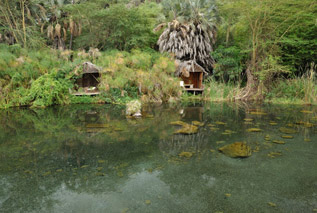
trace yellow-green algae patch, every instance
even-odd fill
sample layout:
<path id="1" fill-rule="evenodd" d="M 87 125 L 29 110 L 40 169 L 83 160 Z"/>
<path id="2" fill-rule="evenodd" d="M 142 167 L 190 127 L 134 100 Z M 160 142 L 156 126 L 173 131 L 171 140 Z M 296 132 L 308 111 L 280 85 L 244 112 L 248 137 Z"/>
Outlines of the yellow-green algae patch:
<path id="1" fill-rule="evenodd" d="M 272 202 L 268 202 L 268 205 L 272 207 L 276 207 L 277 205 L 276 204 Z"/>
<path id="2" fill-rule="evenodd" d="M 186 134 L 184 135 L 196 134 L 198 131 L 198 127 L 193 125 L 187 124 L 186 125 L 182 125 L 184 126 L 180 129 L 174 132 L 174 134 Z"/>
<path id="3" fill-rule="evenodd" d="M 249 118 L 245 118 L 244 121 L 249 122 L 253 121 L 255 119 Z"/>
<path id="4" fill-rule="evenodd" d="M 276 144 L 285 144 L 285 142 L 280 140 L 273 140 L 272 142 Z"/>
<path id="5" fill-rule="evenodd" d="M 237 157 L 247 157 L 251 156 L 252 152 L 250 146 L 246 145 L 246 143 L 244 142 L 235 142 L 235 143 L 227 145 L 224 146 L 218 149 L 221 152 L 226 155 L 230 157 L 236 158 Z"/>
<path id="6" fill-rule="evenodd" d="M 278 156 L 281 156 L 283 154 L 280 152 L 270 152 L 268 155 L 268 157 L 274 158 Z"/>
<path id="7" fill-rule="evenodd" d="M 294 134 L 298 132 L 294 129 L 283 127 L 282 127 L 278 130 L 281 132 L 287 134 Z"/>
<path id="8" fill-rule="evenodd" d="M 263 131 L 259 128 L 250 128 L 246 130 L 249 132 L 259 132 Z"/>
<path id="9" fill-rule="evenodd" d="M 299 112 L 301 112 L 307 114 L 312 114 L 313 112 L 314 111 L 303 110 Z"/>
<path id="10" fill-rule="evenodd" d="M 192 121 L 192 125 L 199 126 L 204 126 L 204 123 L 197 121 Z"/>
<path id="11" fill-rule="evenodd" d="M 178 155 L 181 157 L 191 158 L 193 155 L 193 153 L 191 152 L 182 152 Z"/>
<path id="12" fill-rule="evenodd" d="M 216 120 L 215 124 L 220 125 L 226 125 L 226 123 L 225 122 L 217 121 Z"/>
<path id="13" fill-rule="evenodd" d="M 281 137 L 285 139 L 293 139 L 294 137 L 295 136 L 287 135 L 282 135 Z"/>
<path id="14" fill-rule="evenodd" d="M 185 122 L 181 121 L 173 121 L 175 122 L 170 122 L 171 125 L 175 125 L 180 126 L 189 125 Z"/>
<path id="15" fill-rule="evenodd" d="M 254 112 L 249 113 L 252 115 L 267 115 L 267 113 L 266 112 L 258 111 L 256 111 Z"/>

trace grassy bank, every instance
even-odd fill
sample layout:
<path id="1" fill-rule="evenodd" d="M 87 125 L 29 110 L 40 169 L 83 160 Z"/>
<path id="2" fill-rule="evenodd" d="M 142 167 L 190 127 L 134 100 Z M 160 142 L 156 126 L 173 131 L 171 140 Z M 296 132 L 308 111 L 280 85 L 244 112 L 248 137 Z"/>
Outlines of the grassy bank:
<path id="1" fill-rule="evenodd" d="M 273 82 L 270 88 L 266 88 L 262 91 L 259 91 L 263 97 L 263 101 L 268 103 L 279 104 L 308 104 L 317 105 L 317 84 L 316 79 L 313 78 L 314 74 L 314 73 L 308 76 L 299 77 L 292 79 L 278 79 Z M 205 85 L 206 89 L 203 95 L 198 97 L 189 96 L 185 96 L 184 100 L 188 101 L 198 99 L 202 99 L 208 101 L 234 101 L 236 96 L 241 92 L 243 88 L 238 85 L 227 84 L 218 82 L 214 80 L 206 80 Z"/>
<path id="2" fill-rule="evenodd" d="M 93 51 L 88 52 L 82 51 L 59 51 L 46 48 L 38 51 L 29 51 L 17 45 L 0 45 L 0 107 L 5 108 L 19 106 L 25 106 L 42 107 L 54 105 L 89 103 L 104 103 L 123 104 L 134 99 L 139 99 L 145 103 L 152 102 L 187 101 L 234 101 L 236 96 L 242 91 L 241 87 L 234 84 L 222 83 L 211 78 L 206 79 L 204 83 L 205 89 L 203 95 L 194 96 L 183 92 L 179 86 L 179 79 L 174 77 L 175 65 L 172 58 L 153 51 L 143 51 L 135 50 L 130 52 L 114 51 L 103 52 Z M 277 79 L 264 89 L 260 91 L 266 102 L 292 104 L 317 104 L 317 86 L 314 72 L 310 71 L 308 75 L 300 78 L 290 79 Z M 83 70 L 82 63 L 90 61 L 101 68 L 101 76 L 98 80 L 101 94 L 95 97 L 78 97 L 71 95 L 69 91 L 75 87 L 76 80 L 82 76 Z"/>
<path id="3" fill-rule="evenodd" d="M 116 51 L 103 52 L 93 51 L 88 52 L 80 51 L 74 52 L 53 50 L 48 48 L 37 51 L 28 51 L 22 48 L 18 45 L 6 46 L 8 45 L 0 45 L 0 107 L 5 108 L 19 106 L 23 106 L 46 107 L 44 106 L 78 103 L 116 103 L 121 104 L 134 99 L 141 99 L 145 102 L 161 102 L 179 98 L 182 93 L 178 85 L 178 80 L 172 76 L 175 69 L 174 61 L 170 57 L 164 56 L 154 51 L 144 52 L 135 50 L 129 53 Z M 83 70 L 82 64 L 89 60 L 101 68 L 101 79 L 98 78 L 101 95 L 94 97 L 77 97 L 70 95 L 69 90 L 74 88 L 76 80 L 82 76 Z"/>

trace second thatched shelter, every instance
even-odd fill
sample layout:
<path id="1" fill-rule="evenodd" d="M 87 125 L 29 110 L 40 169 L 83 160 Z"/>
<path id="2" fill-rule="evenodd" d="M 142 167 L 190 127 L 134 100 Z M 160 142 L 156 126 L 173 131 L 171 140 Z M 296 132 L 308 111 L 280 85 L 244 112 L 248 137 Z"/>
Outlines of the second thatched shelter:
<path id="1" fill-rule="evenodd" d="M 208 74 L 203 67 L 202 67 L 197 63 L 196 62 L 191 60 L 189 61 L 181 61 L 177 60 L 176 63 L 177 67 L 176 71 L 176 75 L 182 79 L 182 83 L 181 84 L 184 88 L 184 90 L 195 93 L 202 93 L 204 89 L 203 83 L 204 75 Z"/>

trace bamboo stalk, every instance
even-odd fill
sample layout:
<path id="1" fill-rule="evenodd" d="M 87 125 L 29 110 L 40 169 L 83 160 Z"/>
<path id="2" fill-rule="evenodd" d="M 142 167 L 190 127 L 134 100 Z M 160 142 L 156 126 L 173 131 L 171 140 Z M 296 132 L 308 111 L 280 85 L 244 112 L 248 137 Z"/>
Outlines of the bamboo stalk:
<path id="1" fill-rule="evenodd" d="M 12 32 L 14 39 L 18 42 L 19 42 L 19 38 L 18 40 L 16 33 L 15 35 L 15 31 L 13 27 L 11 21 L 9 16 L 8 18 L 8 13 L 7 15 L 1 6 L 0 8 L 1 10 L 4 15 L 5 18 Z"/>
<path id="2" fill-rule="evenodd" d="M 25 0 L 21 0 L 21 6 L 22 14 L 22 18 L 23 34 L 23 46 L 26 47 L 26 33 L 25 18 Z"/>

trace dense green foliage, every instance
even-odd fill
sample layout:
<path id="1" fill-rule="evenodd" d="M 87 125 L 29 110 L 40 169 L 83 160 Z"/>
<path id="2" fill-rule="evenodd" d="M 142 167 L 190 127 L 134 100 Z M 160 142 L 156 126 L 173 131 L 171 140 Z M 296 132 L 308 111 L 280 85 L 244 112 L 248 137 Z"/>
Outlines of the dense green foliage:
<path id="1" fill-rule="evenodd" d="M 218 84 L 220 92 L 225 88 L 230 88 L 230 99 L 265 99 L 270 100 L 295 98 L 307 103 L 315 103 L 316 86 L 317 30 L 316 18 L 317 12 L 317 3 L 312 0 L 265 0 L 261 1 L 251 0 L 228 0 L 220 1 L 208 0 L 164 1 L 114 0 L 57 0 L 0 0 L 0 105 L 5 107 L 26 105 L 43 106 L 55 104 L 109 102 L 124 102 L 131 99 L 143 97 L 145 101 L 166 101 L 173 97 L 180 97 L 180 92 L 172 75 L 173 70 L 171 61 L 156 52 L 162 45 L 169 52 L 174 53 L 176 58 L 183 60 L 195 60 L 206 67 L 213 77 L 206 80 L 207 92 L 204 97 L 216 97 L 209 91 L 215 91 Z M 76 72 L 82 63 L 88 60 L 108 70 L 100 79 L 103 95 L 97 98 L 73 97 L 68 95 L 69 89 L 73 87 L 75 80 L 79 77 Z M 169 33 L 160 37 L 163 27 L 154 34 L 153 29 L 163 23 L 170 23 L 167 28 Z M 88 57 L 85 51 L 94 48 L 104 51 L 99 58 L 92 53 Z"/>
<path id="2" fill-rule="evenodd" d="M 240 77 L 241 77 L 242 67 L 241 63 L 242 59 L 241 54 L 241 50 L 237 47 L 233 46 L 229 47 L 225 47 L 220 45 L 212 54 L 214 58 L 217 62 L 214 67 L 214 76 L 218 77 L 224 82 L 241 82 Z"/>
<path id="3" fill-rule="evenodd" d="M 23 106 L 48 106 L 58 104 L 81 103 L 123 103 L 136 98 L 141 98 L 146 102 L 168 101 L 181 95 L 181 91 L 178 85 L 178 81 L 172 75 L 175 69 L 174 63 L 172 59 L 155 52 L 143 52 L 134 50 L 132 53 L 127 52 L 111 51 L 102 53 L 98 58 L 82 55 L 82 52 L 72 52 L 73 62 L 69 60 L 70 55 L 65 55 L 64 52 L 53 50 L 43 50 L 35 52 L 29 52 L 17 45 L 8 46 L 6 45 L 0 45 L 0 90 L 1 92 L 0 107 Z M 93 98 L 83 97 L 74 97 L 68 93 L 74 87 L 76 80 L 81 77 L 83 68 L 82 63 L 88 60 L 92 60 L 103 69 L 100 80 L 100 85 L 101 95 Z"/>
<path id="4" fill-rule="evenodd" d="M 82 48 L 97 47 L 102 50 L 108 49 L 129 50 L 136 48 L 147 48 L 154 47 L 157 37 L 152 33 L 153 25 L 151 18 L 157 15 L 152 11 L 159 11 L 157 4 L 147 4 L 142 7 L 136 7 L 128 8 L 123 4 L 117 4 L 113 5 L 108 8 L 107 7 L 103 8 L 104 2 L 98 1 L 90 1 L 84 3 L 73 6 L 73 5 L 66 8 L 72 15 L 75 20 L 79 20 L 83 25 L 83 30 L 82 35 L 75 40 L 75 47 Z"/>

